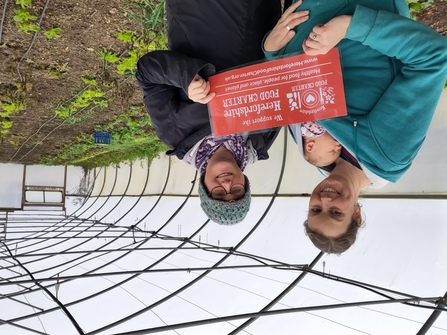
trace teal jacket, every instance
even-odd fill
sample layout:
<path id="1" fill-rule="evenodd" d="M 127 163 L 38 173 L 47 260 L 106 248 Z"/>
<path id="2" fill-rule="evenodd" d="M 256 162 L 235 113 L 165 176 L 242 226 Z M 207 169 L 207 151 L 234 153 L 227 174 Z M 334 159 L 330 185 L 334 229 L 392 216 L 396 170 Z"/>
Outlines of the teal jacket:
<path id="1" fill-rule="evenodd" d="M 447 75 L 447 40 L 433 30 L 408 18 L 408 9 L 404 0 L 334 0 L 332 1 L 304 1 L 299 10 L 310 9 L 310 19 L 295 29 L 297 32 L 292 41 L 285 47 L 277 52 L 265 52 L 266 59 L 270 59 L 290 53 L 302 52 L 302 43 L 309 35 L 315 25 L 329 21 L 333 17 L 345 14 L 352 15 L 352 20 L 346 36 L 338 45 L 341 61 L 348 116 L 318 121 L 343 145 L 349 149 L 366 168 L 375 174 L 394 183 L 407 171 L 422 145 L 444 86 Z"/>

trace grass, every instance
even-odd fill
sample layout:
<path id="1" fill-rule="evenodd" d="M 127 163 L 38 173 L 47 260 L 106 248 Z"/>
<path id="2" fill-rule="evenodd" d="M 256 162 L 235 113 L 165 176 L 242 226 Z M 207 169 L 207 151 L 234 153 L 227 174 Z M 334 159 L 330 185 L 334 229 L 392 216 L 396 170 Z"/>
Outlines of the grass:
<path id="1" fill-rule="evenodd" d="M 87 168 L 93 168 L 99 166 L 107 166 L 113 164 L 118 164 L 124 161 L 133 161 L 139 159 L 146 158 L 150 161 L 158 156 L 161 151 L 165 151 L 166 147 L 161 143 L 155 135 L 151 135 L 143 138 L 136 139 L 131 143 L 119 144 L 115 149 L 113 144 L 109 146 L 105 149 L 85 156 L 77 160 L 73 160 L 71 164 L 76 165 L 80 165 Z"/>
<path id="2" fill-rule="evenodd" d="M 110 132 L 112 136 L 111 143 L 106 145 L 99 145 L 94 143 L 93 134 L 82 134 L 55 154 L 45 158 L 40 161 L 41 164 L 52 165 L 78 165 L 88 168 L 117 164 L 124 161 L 133 161 L 137 159 L 148 158 L 151 160 L 156 157 L 161 152 L 167 150 L 166 146 L 160 141 L 153 131 L 151 122 L 143 106 L 131 106 L 127 112 L 117 117 L 106 125 L 97 125 L 94 129 L 98 131 Z"/>
<path id="3" fill-rule="evenodd" d="M 139 23 L 141 31 L 143 35 L 148 35 L 149 32 L 153 32 L 157 35 L 166 34 L 166 28 L 165 15 L 164 4 L 165 6 L 164 0 L 142 0 L 138 2 L 132 1 L 124 4 L 122 8 L 127 15 L 134 20 Z"/>

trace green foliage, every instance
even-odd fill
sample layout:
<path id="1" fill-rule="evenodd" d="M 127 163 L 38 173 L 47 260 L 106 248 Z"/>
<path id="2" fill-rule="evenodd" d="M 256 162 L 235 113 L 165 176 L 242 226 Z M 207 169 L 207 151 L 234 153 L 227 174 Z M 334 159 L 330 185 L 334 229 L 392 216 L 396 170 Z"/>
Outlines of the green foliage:
<path id="1" fill-rule="evenodd" d="M 96 131 L 112 132 L 112 140 L 110 145 L 98 146 L 94 144 L 93 136 L 89 134 L 81 134 L 71 143 L 59 151 L 51 158 L 47 158 L 41 161 L 41 163 L 48 164 L 71 164 L 80 165 L 89 168 L 100 166 L 106 166 L 112 164 L 117 164 L 123 161 L 141 159 L 146 158 L 153 159 L 162 151 L 166 150 L 166 148 L 153 132 L 150 119 L 145 111 L 143 106 L 131 106 L 127 112 L 118 116 L 112 121 L 104 125 L 99 125 L 95 127 Z"/>
<path id="2" fill-rule="evenodd" d="M 95 86 L 97 85 L 97 81 L 93 78 L 87 76 L 83 76 L 85 77 L 82 77 L 82 81 L 86 84 L 93 85 L 91 86 Z"/>
<path id="3" fill-rule="evenodd" d="M 71 70 L 68 64 L 69 63 L 52 63 L 48 68 L 48 76 L 53 79 L 57 79 L 62 78 L 64 74 L 66 74 Z"/>
<path id="4" fill-rule="evenodd" d="M 4 129 L 10 129 L 12 127 L 13 123 L 12 121 L 2 121 L 1 123 L 0 121 L 1 125 L 1 128 Z"/>
<path id="5" fill-rule="evenodd" d="M 0 122 L 0 132 L 1 138 L 9 133 L 9 129 L 12 127 L 13 123 L 14 122 L 9 120 L 7 121 L 5 120 Z"/>
<path id="6" fill-rule="evenodd" d="M 31 7 L 31 0 L 16 0 L 16 4 L 21 6 L 22 10 L 23 9 Z"/>
<path id="7" fill-rule="evenodd" d="M 93 90 L 89 89 L 85 91 L 84 91 L 82 95 L 80 96 L 88 98 L 89 99 L 93 100 L 94 98 L 98 98 L 103 97 L 105 93 L 102 91 L 98 89 L 99 90 Z"/>
<path id="8" fill-rule="evenodd" d="M 154 158 L 162 151 L 167 149 L 155 134 L 150 120 L 143 106 L 129 108 L 126 112 L 119 115 L 112 121 L 106 124 L 95 126 L 95 130 L 111 132 L 112 136 L 112 144 L 99 146 L 94 144 L 93 134 L 82 134 L 67 143 L 65 147 L 42 159 L 40 163 L 49 164 L 72 164 L 79 165 L 89 168 L 119 163 L 123 161 L 148 158 L 150 160 Z M 124 76 L 134 73 L 137 61 L 141 56 L 150 51 L 167 48 L 167 32 L 164 8 L 164 0 L 126 0 L 125 11 L 130 17 L 138 22 L 141 30 L 137 32 L 127 31 L 116 32 L 117 38 L 125 43 L 128 51 L 121 57 L 111 50 L 103 49 L 97 52 L 105 69 L 108 65 L 113 64 L 117 73 Z M 95 77 L 83 76 L 82 80 L 86 87 L 74 97 L 55 109 L 56 116 L 73 125 L 78 124 L 92 118 L 95 110 L 99 110 L 108 106 L 110 102 L 106 95 L 99 87 L 103 87 L 119 82 L 114 78 L 103 77 L 100 83 Z"/>
<path id="9" fill-rule="evenodd" d="M 130 49 L 125 56 L 120 59 L 116 54 L 106 49 L 99 51 L 99 55 L 104 64 L 111 63 L 117 63 L 116 70 L 118 74 L 126 76 L 134 74 L 137 61 L 141 56 L 150 51 L 161 49 L 167 49 L 167 38 L 166 31 L 167 29 L 164 12 L 164 0 L 143 0 L 136 2 L 130 2 L 125 5 L 124 10 L 127 14 L 141 25 L 141 30 L 142 34 L 138 37 L 133 31 L 124 31 L 116 32 L 116 36 L 122 41 L 126 43 L 131 43 Z"/>
<path id="10" fill-rule="evenodd" d="M 22 9 L 18 10 L 14 10 L 15 14 L 14 18 L 13 16 L 14 21 L 19 22 L 24 22 L 33 21 L 37 19 L 37 17 L 33 15 L 32 15 L 25 9 Z"/>
<path id="11" fill-rule="evenodd" d="M 76 108 L 80 108 L 85 107 L 89 105 L 94 102 L 97 98 L 99 98 L 103 97 L 105 93 L 101 90 L 96 90 L 88 89 L 84 91 L 83 90 L 82 94 L 77 97 L 71 104 L 72 107 Z"/>
<path id="12" fill-rule="evenodd" d="M 156 35 L 165 34 L 167 30 L 165 15 L 165 0 L 142 0 L 140 1 L 131 1 L 125 4 L 123 8 L 127 15 L 134 20 L 139 23 L 144 36 L 150 31 L 154 32 Z"/>
<path id="13" fill-rule="evenodd" d="M 102 85 L 108 87 L 115 87 L 116 85 L 117 84 L 113 81 L 103 81 Z"/>
<path id="14" fill-rule="evenodd" d="M 86 89 L 79 95 L 70 103 L 67 105 L 62 105 L 55 109 L 55 115 L 62 119 L 66 119 L 72 117 L 78 111 L 91 105 L 102 107 L 108 107 L 108 100 L 104 96 L 106 93 L 99 89 Z M 76 121 L 70 120 L 71 123 L 76 123 Z"/>
<path id="15" fill-rule="evenodd" d="M 5 112 L 0 112 L 0 116 L 3 117 L 7 117 L 13 113 L 17 111 L 20 111 L 25 109 L 25 104 L 22 102 L 10 102 L 12 103 L 6 102 L 0 102 L 0 109 L 1 107 L 4 111 Z"/>
<path id="16" fill-rule="evenodd" d="M 434 4 L 434 1 L 432 0 L 423 1 L 417 0 L 406 0 L 406 2 L 409 8 L 410 12 L 410 17 L 413 19 L 415 19 L 415 13 L 419 13 L 422 10 L 428 8 Z"/>
<path id="17" fill-rule="evenodd" d="M 166 48 L 167 40 L 165 35 L 156 36 L 154 33 L 149 33 L 147 37 L 149 41 L 149 43 L 142 39 L 138 41 L 133 42 L 132 48 L 127 54 L 127 55 L 120 60 L 117 66 L 117 73 L 124 75 L 133 75 L 135 72 L 136 65 L 139 58 L 148 52 L 152 51 Z"/>
<path id="18" fill-rule="evenodd" d="M 72 114 L 65 120 L 72 125 L 75 125 L 82 124 L 88 121 L 93 119 L 95 115 L 95 111 L 97 106 L 93 106 L 93 107 L 88 109 L 88 110 Z"/>
<path id="19" fill-rule="evenodd" d="M 57 28 L 52 28 L 44 32 L 44 34 L 47 38 L 48 39 L 55 39 L 60 38 L 60 35 L 63 29 L 55 27 Z"/>
<path id="20" fill-rule="evenodd" d="M 124 42 L 128 43 L 132 42 L 136 40 L 136 37 L 134 33 L 130 31 L 125 31 L 121 32 L 117 32 L 116 34 L 118 38 L 119 39 Z"/>
<path id="21" fill-rule="evenodd" d="M 117 55 L 106 49 L 105 49 L 98 52 L 103 63 L 114 63 L 120 60 L 120 59 Z"/>
<path id="22" fill-rule="evenodd" d="M 419 0 L 406 0 L 408 6 L 411 10 L 411 7 L 416 8 L 420 10 L 421 10 L 421 2 L 420 4 Z M 416 5 L 417 4 L 419 5 Z"/>
<path id="23" fill-rule="evenodd" d="M 143 159 L 145 158 L 151 161 L 155 158 L 162 152 L 166 151 L 167 149 L 155 135 L 151 135 L 143 139 L 137 139 L 132 145 L 121 145 L 120 150 L 108 150 L 104 152 L 100 152 L 94 155 L 88 156 L 81 160 L 72 162 L 77 165 L 81 165 L 87 168 L 92 168 L 100 166 L 106 166 L 114 164 L 118 164 L 125 161 L 134 161 L 138 159 Z"/>
<path id="24" fill-rule="evenodd" d="M 19 25 L 19 32 L 38 32 L 40 29 L 39 25 L 35 24 L 33 24 L 26 22 L 20 22 Z"/>
<path id="25" fill-rule="evenodd" d="M 117 72 L 122 75 L 131 74 L 135 72 L 136 65 L 139 58 L 139 54 L 138 50 L 130 50 L 127 55 L 127 56 L 120 60 L 119 64 L 117 66 Z"/>
<path id="26" fill-rule="evenodd" d="M 434 1 L 432 0 L 428 0 L 426 1 L 421 4 L 423 10 L 424 9 L 431 7 L 434 3 Z"/>
<path id="27" fill-rule="evenodd" d="M 19 134 L 20 135 L 14 134 L 9 136 L 8 137 L 8 141 L 13 147 L 17 148 L 25 140 L 24 136 Z"/>
<path id="28" fill-rule="evenodd" d="M 56 70 L 53 69 L 48 72 L 49 77 L 54 79 L 58 79 L 63 77 L 63 74 L 60 72 Z"/>
<path id="29" fill-rule="evenodd" d="M 108 107 L 108 100 L 105 98 L 101 98 L 103 99 L 97 99 L 93 101 L 93 104 L 102 108 Z"/>
<path id="30" fill-rule="evenodd" d="M 19 32 L 36 32 L 40 30 L 40 26 L 29 21 L 34 21 L 38 18 L 35 16 L 30 14 L 26 8 L 31 7 L 31 0 L 17 0 L 16 3 L 22 7 L 18 10 L 14 10 L 15 14 L 13 18 L 17 23 Z"/>
<path id="31" fill-rule="evenodd" d="M 140 24 L 141 28 L 141 36 L 137 38 L 133 32 L 127 31 L 117 33 L 118 38 L 124 42 L 128 43 L 132 43 L 132 47 L 124 57 L 118 62 L 116 70 L 118 74 L 125 75 L 132 75 L 135 71 L 136 64 L 139 58 L 148 52 L 163 49 L 167 49 L 167 28 L 164 9 L 164 0 L 142 0 L 138 2 L 133 1 L 126 4 L 124 10 L 130 17 Z"/>
<path id="32" fill-rule="evenodd" d="M 55 111 L 55 113 L 58 117 L 63 118 L 68 118 L 73 112 L 73 111 L 70 107 L 64 106 L 59 106 Z"/>

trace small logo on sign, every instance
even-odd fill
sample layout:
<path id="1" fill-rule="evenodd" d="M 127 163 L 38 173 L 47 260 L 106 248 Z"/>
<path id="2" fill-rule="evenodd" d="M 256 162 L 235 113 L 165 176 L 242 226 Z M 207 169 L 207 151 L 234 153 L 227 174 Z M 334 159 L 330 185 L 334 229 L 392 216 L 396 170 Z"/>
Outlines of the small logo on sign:
<path id="1" fill-rule="evenodd" d="M 333 104 L 335 103 L 334 99 L 335 100 L 334 88 L 332 87 L 323 87 L 323 89 L 320 88 L 321 94 L 322 97 L 325 103 L 326 104 L 331 103 L 329 104 Z"/>
<path id="2" fill-rule="evenodd" d="M 300 93 L 298 92 L 295 92 L 291 93 L 287 93 L 286 96 L 288 98 L 288 102 L 290 110 L 291 111 L 295 111 L 293 110 L 301 108 L 301 102 Z"/>
<path id="3" fill-rule="evenodd" d="M 303 101 L 303 105 L 307 108 L 313 108 L 319 104 L 319 103 L 322 104 L 323 103 L 322 98 L 321 98 L 316 90 L 310 89 L 311 90 L 306 90 L 302 95 Z"/>

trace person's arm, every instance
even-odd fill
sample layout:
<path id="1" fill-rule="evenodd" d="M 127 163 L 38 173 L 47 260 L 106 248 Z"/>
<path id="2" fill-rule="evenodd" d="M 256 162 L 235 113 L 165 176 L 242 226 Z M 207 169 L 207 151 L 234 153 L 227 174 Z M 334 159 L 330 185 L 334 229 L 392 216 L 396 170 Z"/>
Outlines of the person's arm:
<path id="1" fill-rule="evenodd" d="M 194 79 L 198 76 L 207 80 L 209 76 L 215 74 L 215 69 L 212 64 L 171 51 L 155 51 L 147 54 L 140 58 L 137 64 L 137 69 L 136 78 L 145 95 L 154 94 L 164 87 L 175 87 L 183 90 L 189 96 L 189 88 Z"/>
<path id="2" fill-rule="evenodd" d="M 411 162 L 423 143 L 447 77 L 447 40 L 433 30 L 417 22 L 389 12 L 372 10 L 361 6 L 357 6 L 345 38 L 357 41 L 390 57 L 394 57 L 402 62 L 402 67 L 400 72 L 387 89 L 368 116 L 370 126 L 377 142 L 385 155 L 395 162 Z"/>
<path id="3" fill-rule="evenodd" d="M 155 51 L 145 55 L 138 61 L 136 76 L 138 83 L 144 94 L 144 104 L 159 138 L 172 149 L 176 148 L 179 143 L 185 138 L 209 124 L 207 105 L 191 101 L 188 97 L 188 87 L 197 74 L 206 79 L 215 72 L 214 66 L 201 60 L 190 58 L 181 54 L 170 51 Z"/>

